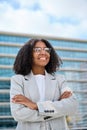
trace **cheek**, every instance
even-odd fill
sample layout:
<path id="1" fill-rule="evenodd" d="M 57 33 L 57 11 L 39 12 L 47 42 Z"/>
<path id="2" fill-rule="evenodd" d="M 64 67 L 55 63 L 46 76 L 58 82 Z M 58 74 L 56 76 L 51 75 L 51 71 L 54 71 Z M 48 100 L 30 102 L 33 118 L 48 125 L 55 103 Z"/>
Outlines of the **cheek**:
<path id="1" fill-rule="evenodd" d="M 32 57 L 33 59 L 33 63 L 36 59 L 37 57 L 34 53 Z"/>
<path id="2" fill-rule="evenodd" d="M 38 60 L 36 55 L 33 55 L 33 65 L 37 65 L 38 64 Z"/>
<path id="3" fill-rule="evenodd" d="M 48 57 L 48 61 L 50 61 L 50 54 Z"/>
<path id="4" fill-rule="evenodd" d="M 37 61 L 34 57 L 33 60 L 33 65 L 37 63 Z"/>

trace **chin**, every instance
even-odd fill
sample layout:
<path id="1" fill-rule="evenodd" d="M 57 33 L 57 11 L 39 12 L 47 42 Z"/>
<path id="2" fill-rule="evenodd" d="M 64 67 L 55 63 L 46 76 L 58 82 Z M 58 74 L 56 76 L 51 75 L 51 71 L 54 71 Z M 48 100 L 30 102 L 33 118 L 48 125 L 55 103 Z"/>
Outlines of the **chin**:
<path id="1" fill-rule="evenodd" d="M 48 64 L 41 64 L 38 66 L 44 67 Z"/>

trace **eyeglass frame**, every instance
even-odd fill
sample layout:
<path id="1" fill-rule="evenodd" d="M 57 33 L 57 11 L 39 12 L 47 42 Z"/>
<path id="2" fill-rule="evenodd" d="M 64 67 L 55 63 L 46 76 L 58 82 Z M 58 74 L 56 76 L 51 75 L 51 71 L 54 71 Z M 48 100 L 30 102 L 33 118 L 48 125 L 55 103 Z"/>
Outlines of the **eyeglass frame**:
<path id="1" fill-rule="evenodd" d="M 51 48 L 47 47 L 42 48 L 40 47 L 34 47 L 33 50 L 34 52 L 40 54 L 42 50 L 45 51 L 45 52 L 50 54 L 51 52 Z"/>

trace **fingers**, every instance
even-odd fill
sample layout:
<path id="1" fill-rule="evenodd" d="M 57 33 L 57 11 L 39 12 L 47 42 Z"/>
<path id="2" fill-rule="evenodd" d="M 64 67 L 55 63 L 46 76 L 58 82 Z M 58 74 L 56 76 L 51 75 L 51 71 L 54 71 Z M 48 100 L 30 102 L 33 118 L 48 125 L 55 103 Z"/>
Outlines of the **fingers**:
<path id="1" fill-rule="evenodd" d="M 72 92 L 70 91 L 66 91 L 60 96 L 59 100 L 70 97 L 72 94 Z"/>
<path id="2" fill-rule="evenodd" d="M 12 99 L 12 102 L 17 103 L 22 102 L 24 100 L 24 96 L 20 94 L 19 95 L 15 95 Z"/>
<path id="3" fill-rule="evenodd" d="M 26 106 L 27 104 L 32 103 L 32 101 L 23 95 L 19 94 L 17 95 L 15 95 L 12 99 L 13 104 L 14 103 L 21 104 Z"/>
<path id="4" fill-rule="evenodd" d="M 64 92 L 61 97 L 64 98 L 66 98 L 71 96 L 71 92 Z"/>
<path id="5" fill-rule="evenodd" d="M 15 95 L 12 99 L 12 102 L 16 104 L 21 104 L 25 106 L 31 108 L 29 109 L 33 109 L 37 110 L 37 108 L 38 108 L 36 103 L 32 102 L 31 100 L 24 96 L 20 94 L 19 95 Z"/>

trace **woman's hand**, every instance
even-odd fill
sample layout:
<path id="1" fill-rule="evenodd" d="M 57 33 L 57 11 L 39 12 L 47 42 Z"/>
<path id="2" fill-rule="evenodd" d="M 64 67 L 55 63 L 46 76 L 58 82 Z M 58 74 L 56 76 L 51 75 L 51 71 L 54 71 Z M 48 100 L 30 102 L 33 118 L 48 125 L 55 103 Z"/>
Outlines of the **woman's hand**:
<path id="1" fill-rule="evenodd" d="M 66 91 L 60 96 L 59 100 L 66 98 L 69 98 L 72 94 L 72 92 L 70 91 Z"/>
<path id="2" fill-rule="evenodd" d="M 25 105 L 25 106 L 31 108 L 29 109 L 37 110 L 38 109 L 37 104 L 31 101 L 31 100 L 24 96 L 20 94 L 17 95 L 16 95 L 12 98 L 12 102 L 15 103 Z"/>

